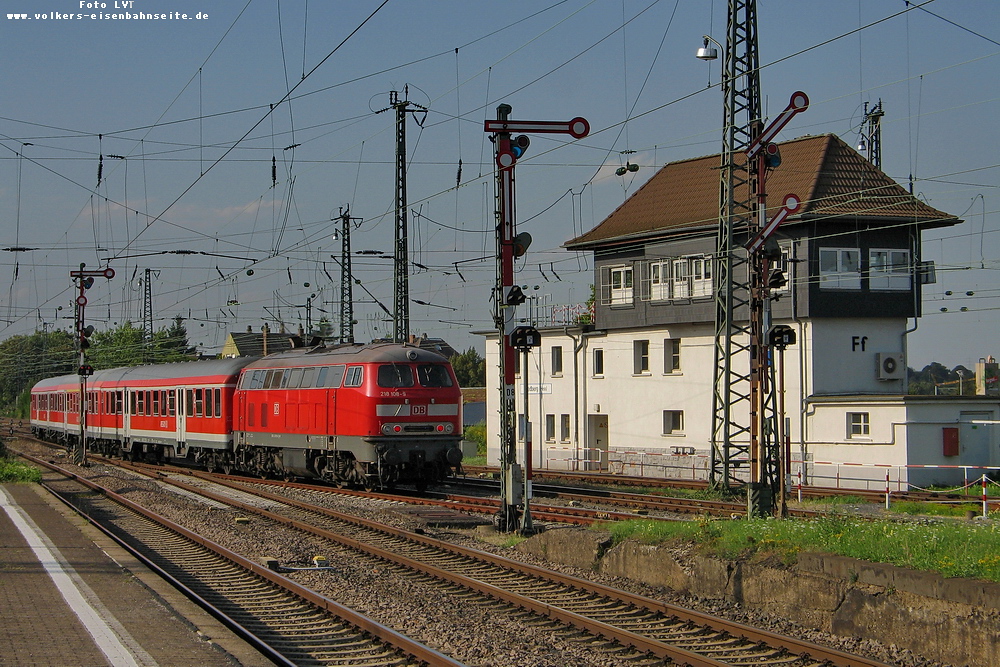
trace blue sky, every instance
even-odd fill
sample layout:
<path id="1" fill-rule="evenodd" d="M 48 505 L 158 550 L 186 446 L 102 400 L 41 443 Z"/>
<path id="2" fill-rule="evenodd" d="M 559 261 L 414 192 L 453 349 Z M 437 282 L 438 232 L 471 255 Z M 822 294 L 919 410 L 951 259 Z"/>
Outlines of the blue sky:
<path id="1" fill-rule="evenodd" d="M 564 120 L 584 115 L 593 129 L 585 140 L 537 135 L 517 169 L 517 220 L 535 239 L 516 279 L 541 300 L 561 304 L 586 301 L 593 278 L 591 258 L 561 250 L 562 243 L 597 224 L 666 162 L 718 152 L 721 146 L 720 66 L 693 58 L 704 33 L 723 40 L 726 2 L 660 0 L 434 1 L 232 0 L 136 0 L 131 9 L 83 9 L 69 0 L 2 0 L 0 143 L 0 247 L 36 248 L 0 254 L 0 338 L 53 325 L 72 328 L 70 269 L 103 266 L 109 256 L 118 276 L 91 289 L 87 318 L 99 328 L 141 319 L 143 269 L 152 269 L 156 328 L 183 314 L 193 341 L 216 352 L 228 332 L 280 319 L 295 329 L 311 298 L 314 318 L 338 314 L 339 276 L 333 218 L 346 206 L 361 220 L 352 233 L 352 249 L 392 253 L 395 131 L 388 93 L 407 89 L 410 101 L 428 107 L 426 118 L 413 118 L 407 126 L 411 260 L 422 265 L 411 277 L 411 308 L 411 330 L 445 338 L 460 350 L 483 342 L 471 332 L 492 328 L 489 294 L 494 281 L 493 240 L 492 147 L 481 128 L 500 102 L 510 104 L 517 120 Z M 1000 324 L 998 183 L 1000 168 L 993 128 L 1000 113 L 1000 8 L 994 0 L 936 0 L 916 7 L 901 0 L 760 1 L 758 7 L 763 105 L 772 119 L 799 88 L 809 94 L 811 107 L 794 118 L 778 139 L 833 132 L 854 146 L 865 103 L 884 102 L 883 169 L 934 207 L 967 220 L 963 225 L 925 234 L 924 258 L 936 261 L 938 282 L 925 290 L 924 316 L 909 342 L 909 364 L 972 365 L 979 357 L 999 353 L 994 332 Z M 391 260 L 368 253 L 354 258 L 355 275 L 380 302 L 392 305 Z M 355 288 L 358 339 L 392 333 L 379 307 Z M 139 21 L 74 16 L 126 12 L 208 14 L 206 19 Z M 627 160 L 642 166 L 622 179 L 613 172 Z M 41 14 L 73 14 L 74 18 L 34 18 Z M 27 11 L 28 20 L 2 16 Z"/>

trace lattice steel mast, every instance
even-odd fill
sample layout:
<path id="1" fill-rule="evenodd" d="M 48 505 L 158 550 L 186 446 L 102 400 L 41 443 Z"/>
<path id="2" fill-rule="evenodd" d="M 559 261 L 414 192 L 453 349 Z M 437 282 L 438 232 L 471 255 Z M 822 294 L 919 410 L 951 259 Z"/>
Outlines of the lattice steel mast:
<path id="1" fill-rule="evenodd" d="M 727 31 L 722 84 L 724 101 L 724 121 L 715 277 L 716 316 L 712 446 L 710 481 L 713 486 L 730 487 L 737 464 L 750 459 L 751 403 L 751 374 L 749 366 L 742 365 L 750 356 L 751 347 L 749 310 L 750 292 L 748 259 L 742 251 L 737 254 L 734 236 L 748 233 L 753 220 L 752 188 L 745 153 L 760 128 L 761 112 L 756 12 L 756 0 L 730 0 L 728 4 Z"/>
<path id="2" fill-rule="evenodd" d="M 393 340 L 398 343 L 406 341 L 410 332 L 409 317 L 408 276 L 408 228 L 406 212 L 407 201 L 406 184 L 406 114 L 421 112 L 426 114 L 427 108 L 404 99 L 400 101 L 398 91 L 390 91 L 390 107 L 396 111 L 396 184 L 395 217 L 394 280 Z M 407 97 L 408 89 L 404 86 L 403 97 Z"/>
<path id="3" fill-rule="evenodd" d="M 351 261 L 350 226 L 351 221 L 357 219 L 350 217 L 349 209 L 341 208 L 340 219 L 342 224 L 340 232 L 341 240 L 341 260 L 340 321 L 339 344 L 354 344 L 353 279 Z"/>

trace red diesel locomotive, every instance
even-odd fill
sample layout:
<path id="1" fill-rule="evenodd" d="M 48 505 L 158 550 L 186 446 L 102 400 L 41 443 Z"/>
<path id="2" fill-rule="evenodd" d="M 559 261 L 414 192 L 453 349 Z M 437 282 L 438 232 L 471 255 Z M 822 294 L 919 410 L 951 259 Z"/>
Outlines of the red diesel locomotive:
<path id="1" fill-rule="evenodd" d="M 398 482 L 423 485 L 441 480 L 461 465 L 462 395 L 452 368 L 442 355 L 410 345 L 381 344 L 304 348 L 262 357 L 196 361 L 96 371 L 87 381 L 86 437 L 89 449 L 105 455 L 134 458 L 187 459 L 212 470 L 233 471 L 264 477 L 304 477 L 369 486 L 390 486 Z M 75 374 L 40 381 L 32 389 L 31 426 L 38 437 L 74 445 L 80 438 L 80 381 Z"/>

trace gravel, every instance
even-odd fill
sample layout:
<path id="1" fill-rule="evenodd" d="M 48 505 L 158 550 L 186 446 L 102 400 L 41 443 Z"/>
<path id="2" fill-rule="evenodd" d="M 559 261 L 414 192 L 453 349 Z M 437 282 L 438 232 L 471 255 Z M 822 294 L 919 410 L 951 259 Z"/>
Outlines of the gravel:
<path id="1" fill-rule="evenodd" d="M 288 575 L 294 580 L 473 667 L 499 667 L 530 665 L 540 667 L 609 667 L 660 663 L 617 647 L 613 647 L 551 621 L 524 613 L 511 615 L 508 604 L 468 594 L 453 594 L 422 576 L 409 573 L 384 562 L 329 544 L 254 515 L 247 523 L 236 523 L 239 511 L 200 500 L 156 481 L 110 466 L 96 464 L 79 471 L 84 476 L 97 479 L 111 489 L 225 547 L 252 559 L 275 558 L 284 566 L 309 566 L 314 555 L 327 557 L 331 569 L 298 571 Z M 427 535 L 558 571 L 778 633 L 789 635 L 903 667 L 945 667 L 940 663 L 922 659 L 903 648 L 858 639 L 834 636 L 797 625 L 788 620 L 756 612 L 731 603 L 679 595 L 665 589 L 654 589 L 631 580 L 616 578 L 540 560 L 515 549 L 481 540 L 482 531 L 423 528 L 414 518 L 397 511 L 398 503 L 290 489 L 287 496 L 405 529 L 421 528 Z M 21 440 L 17 447 L 41 457 L 54 458 L 51 448 Z"/>

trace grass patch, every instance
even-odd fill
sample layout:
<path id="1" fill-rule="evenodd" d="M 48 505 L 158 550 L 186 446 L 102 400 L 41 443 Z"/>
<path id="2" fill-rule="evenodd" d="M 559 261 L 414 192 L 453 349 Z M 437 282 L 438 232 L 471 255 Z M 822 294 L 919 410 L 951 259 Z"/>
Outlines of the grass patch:
<path id="1" fill-rule="evenodd" d="M 641 520 L 602 525 L 602 529 L 610 531 L 616 541 L 632 538 L 648 543 L 694 542 L 711 554 L 728 559 L 764 555 L 778 555 L 786 562 L 793 562 L 799 551 L 813 551 L 829 553 L 920 570 L 933 571 L 949 577 L 977 578 L 1000 583 L 1000 527 L 994 522 L 949 522 L 933 523 L 870 521 L 844 516 L 829 516 L 813 520 L 705 520 L 693 522 L 664 522 Z"/>
<path id="2" fill-rule="evenodd" d="M 31 465 L 9 458 L 0 458 L 0 483 L 13 482 L 31 482 L 36 483 L 41 481 L 41 471 Z"/>
<path id="3" fill-rule="evenodd" d="M 947 517 L 964 517 L 969 510 L 977 514 L 981 513 L 982 505 L 971 499 L 969 502 L 955 503 L 943 503 L 908 501 L 892 501 L 891 506 L 892 511 L 910 515 L 921 515 Z"/>

